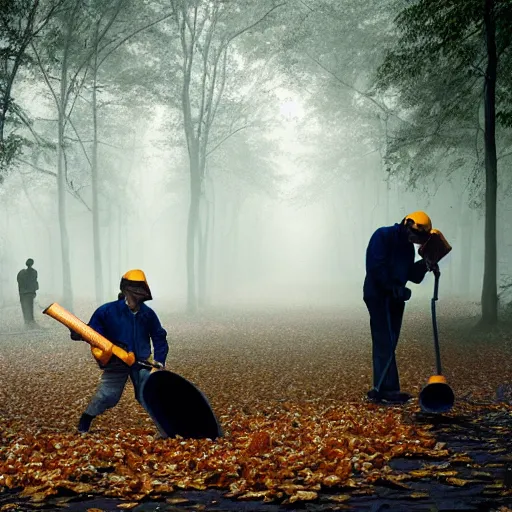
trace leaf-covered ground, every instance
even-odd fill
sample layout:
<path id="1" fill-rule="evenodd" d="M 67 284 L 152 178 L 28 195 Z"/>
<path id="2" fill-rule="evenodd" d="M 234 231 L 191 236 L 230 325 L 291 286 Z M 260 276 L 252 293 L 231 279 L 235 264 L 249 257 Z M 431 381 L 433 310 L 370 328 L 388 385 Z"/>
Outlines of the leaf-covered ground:
<path id="1" fill-rule="evenodd" d="M 305 506 L 315 510 L 350 508 L 359 497 L 372 497 L 379 488 L 391 489 L 415 502 L 428 501 L 441 489 L 471 489 L 481 497 L 491 497 L 500 507 L 512 501 L 512 493 L 504 473 L 511 447 L 512 402 L 512 331 L 506 326 L 494 333 L 479 333 L 473 330 L 467 307 L 443 304 L 439 319 L 444 372 L 458 399 L 455 408 L 443 421 L 420 414 L 416 400 L 405 407 L 383 407 L 361 400 L 371 383 L 371 348 L 367 318 L 363 309 L 319 311 L 305 310 L 238 312 L 213 312 L 196 319 L 182 315 L 160 314 L 170 339 L 169 367 L 198 385 L 209 399 L 227 435 L 219 440 L 158 439 L 151 421 L 135 401 L 130 383 L 118 407 L 96 420 L 89 436 L 76 434 L 76 424 L 101 376 L 85 343 L 70 341 L 66 329 L 47 317 L 39 319 L 45 331 L 22 332 L 17 308 L 5 309 L 0 324 L 0 491 L 4 491 L 0 511 L 49 503 L 69 506 L 71 498 L 92 496 L 123 498 L 128 509 L 143 501 L 160 502 L 171 511 L 187 505 L 182 492 L 202 490 L 205 497 L 216 491 L 217 501 L 230 499 L 239 505 L 259 502 L 291 507 Z M 417 395 L 432 372 L 434 363 L 429 307 L 408 309 L 398 352 L 402 388 Z M 83 304 L 76 314 L 87 320 L 91 309 Z M 422 487 L 424 481 L 436 482 L 442 488 Z M 470 451 L 472 437 L 481 460 Z M 456 428 L 460 428 L 467 439 L 457 440 Z M 413 466 L 399 462 L 409 460 L 421 461 Z"/>

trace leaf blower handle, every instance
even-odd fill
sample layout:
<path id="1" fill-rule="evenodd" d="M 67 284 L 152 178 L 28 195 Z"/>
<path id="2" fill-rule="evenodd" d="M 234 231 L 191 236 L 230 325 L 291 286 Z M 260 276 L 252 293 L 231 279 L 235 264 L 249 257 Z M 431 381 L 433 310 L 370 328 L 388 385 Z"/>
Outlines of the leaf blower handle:
<path id="1" fill-rule="evenodd" d="M 440 272 L 438 268 L 433 270 L 434 278 L 435 276 L 434 291 L 433 300 L 436 301 L 438 300 L 439 283 L 440 277 Z"/>
<path id="2" fill-rule="evenodd" d="M 166 368 L 163 364 L 156 361 L 151 361 L 145 360 L 147 361 L 136 361 L 136 364 L 142 367 L 147 369 L 151 369 L 151 371 L 162 370 Z"/>
<path id="3" fill-rule="evenodd" d="M 442 375 L 442 371 L 441 362 L 439 342 L 436 315 L 436 308 L 435 303 L 438 299 L 438 293 L 440 276 L 440 272 L 434 273 L 435 279 L 434 290 L 434 294 L 431 301 L 431 307 L 432 317 L 433 331 L 435 350 L 436 357 L 436 361 L 437 375 Z"/>
<path id="4" fill-rule="evenodd" d="M 81 338 L 95 348 L 107 354 L 111 353 L 115 355 L 129 366 L 132 366 L 135 362 L 135 355 L 131 352 L 129 353 L 108 340 L 57 303 L 53 303 L 42 312 L 58 321 L 73 331 L 79 334 Z M 95 354 L 95 357 L 99 357 L 99 354 Z"/>

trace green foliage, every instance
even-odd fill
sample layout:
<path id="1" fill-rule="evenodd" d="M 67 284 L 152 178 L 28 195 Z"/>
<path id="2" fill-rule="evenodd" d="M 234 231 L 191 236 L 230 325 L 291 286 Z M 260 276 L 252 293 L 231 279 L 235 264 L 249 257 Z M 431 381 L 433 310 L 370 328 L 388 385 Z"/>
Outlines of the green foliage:
<path id="1" fill-rule="evenodd" d="M 483 130 L 482 125 L 483 91 L 486 57 L 484 30 L 484 3 L 478 0 L 421 0 L 404 8 L 396 18 L 397 41 L 387 53 L 376 77 L 376 90 L 386 93 L 406 122 L 395 124 L 387 148 L 386 162 L 389 172 L 409 175 L 408 184 L 414 188 L 418 181 L 440 171 L 447 174 L 465 172 L 469 180 L 474 180 L 475 174 L 481 174 L 483 162 Z M 504 129 L 511 126 L 512 103 L 510 66 L 512 37 L 509 20 L 512 15 L 512 3 L 508 0 L 496 0 L 495 5 L 497 44 L 499 62 L 496 97 L 498 129 L 497 134 L 497 145 L 510 145 L 510 134 Z"/>

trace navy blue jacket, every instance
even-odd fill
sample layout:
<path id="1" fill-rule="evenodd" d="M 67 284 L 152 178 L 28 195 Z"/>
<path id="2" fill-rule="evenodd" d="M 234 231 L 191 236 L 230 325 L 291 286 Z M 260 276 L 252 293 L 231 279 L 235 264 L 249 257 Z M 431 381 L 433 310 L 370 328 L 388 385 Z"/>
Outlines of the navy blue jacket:
<path id="1" fill-rule="evenodd" d="M 421 283 L 427 271 L 424 260 L 415 261 L 415 253 L 414 244 L 409 242 L 407 232 L 401 224 L 396 224 L 388 227 L 382 227 L 376 230 L 370 239 L 366 254 L 366 276 L 363 289 L 364 298 L 378 298 L 392 295 L 393 288 L 405 286 L 408 280 L 417 284 Z"/>
<path id="2" fill-rule="evenodd" d="M 134 352 L 136 360 L 144 360 L 150 357 L 151 353 L 150 338 L 153 344 L 154 354 L 154 360 L 164 364 L 168 353 L 167 333 L 163 328 L 155 312 L 142 302 L 139 311 L 135 314 L 131 311 L 123 299 L 107 303 L 99 307 L 92 316 L 88 325 L 110 341 L 130 352 Z"/>

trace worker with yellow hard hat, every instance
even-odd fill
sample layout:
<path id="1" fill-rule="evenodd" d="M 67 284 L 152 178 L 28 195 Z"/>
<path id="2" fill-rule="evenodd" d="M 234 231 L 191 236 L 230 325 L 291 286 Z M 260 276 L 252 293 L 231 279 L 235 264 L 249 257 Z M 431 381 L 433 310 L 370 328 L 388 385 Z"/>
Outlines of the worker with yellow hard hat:
<path id="1" fill-rule="evenodd" d="M 366 254 L 366 274 L 363 290 L 363 297 L 369 312 L 372 338 L 373 372 L 373 387 L 367 394 L 367 398 L 375 402 L 405 403 L 411 398 L 410 394 L 401 392 L 398 371 L 394 355 L 400 333 L 405 305 L 411 296 L 411 290 L 405 286 L 408 281 L 418 284 L 422 281 L 428 271 L 438 271 L 437 264 L 430 267 L 424 259 L 415 262 L 415 251 L 414 244 L 422 245 L 429 239 L 432 228 L 432 221 L 424 211 L 417 211 L 408 215 L 399 223 L 377 229 L 370 239 Z"/>
<path id="2" fill-rule="evenodd" d="M 168 352 L 167 333 L 163 328 L 156 313 L 143 302 L 153 299 L 144 271 L 137 269 L 127 271 L 121 278 L 118 300 L 101 305 L 93 314 L 88 325 L 111 342 L 134 354 L 137 361 L 144 361 L 150 359 L 153 345 L 153 360 L 160 368 L 164 368 Z M 114 406 L 119 402 L 128 378 L 132 380 L 136 399 L 144 406 L 141 399 L 141 389 L 143 381 L 150 371 L 137 364 L 129 366 L 111 353 L 105 353 L 100 349 L 92 347 L 92 352 L 103 372 L 98 388 L 80 419 L 78 429 L 82 433 L 88 432 L 93 419 Z M 75 340 L 81 339 L 79 335 L 72 331 L 71 338 Z"/>

